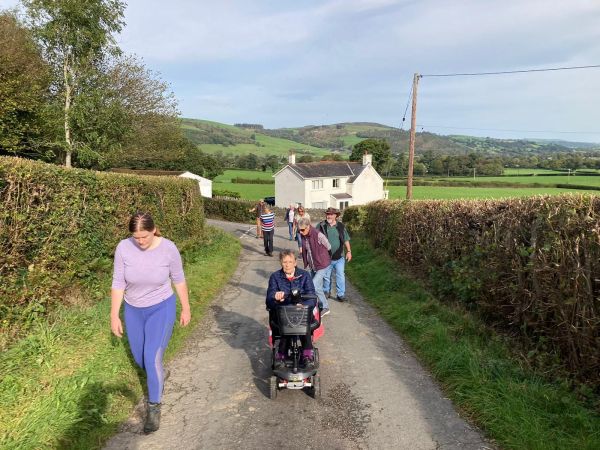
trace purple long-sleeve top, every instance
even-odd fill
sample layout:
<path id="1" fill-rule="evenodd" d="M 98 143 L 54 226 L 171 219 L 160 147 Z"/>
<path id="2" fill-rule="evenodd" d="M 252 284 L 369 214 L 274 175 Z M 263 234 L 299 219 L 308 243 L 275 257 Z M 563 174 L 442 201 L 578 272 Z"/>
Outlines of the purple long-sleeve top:
<path id="1" fill-rule="evenodd" d="M 173 295 L 172 283 L 179 284 L 185 280 L 181 256 L 175 244 L 164 237 L 155 249 L 142 250 L 132 238 L 122 240 L 118 245 L 115 252 L 112 288 L 125 291 L 124 299 L 129 304 L 136 307 L 145 307 L 157 304 Z"/>

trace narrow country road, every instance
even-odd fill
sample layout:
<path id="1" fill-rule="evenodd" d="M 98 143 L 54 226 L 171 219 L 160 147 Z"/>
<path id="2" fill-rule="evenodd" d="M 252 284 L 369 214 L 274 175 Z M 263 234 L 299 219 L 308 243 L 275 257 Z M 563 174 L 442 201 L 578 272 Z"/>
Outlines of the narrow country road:
<path id="1" fill-rule="evenodd" d="M 269 399 L 270 351 L 268 346 L 264 297 L 269 274 L 280 267 L 277 256 L 278 250 L 296 247 L 296 242 L 287 240 L 287 228 L 277 227 L 275 235 L 275 258 L 264 256 L 261 240 L 255 239 L 253 226 L 215 221 L 208 221 L 240 238 L 243 249 L 238 269 L 190 340 L 187 348 L 169 364 L 171 375 L 166 384 L 161 429 L 152 435 L 143 435 L 139 410 L 135 413 L 120 433 L 108 442 L 106 449 L 417 449 L 493 449 L 478 431 L 464 421 L 417 361 L 406 345 L 359 295 L 350 284 L 347 289 L 348 303 L 331 302 L 331 314 L 325 317 L 325 335 L 318 343 L 321 359 L 322 399 L 315 400 L 302 391 L 281 391 L 275 401 Z"/>

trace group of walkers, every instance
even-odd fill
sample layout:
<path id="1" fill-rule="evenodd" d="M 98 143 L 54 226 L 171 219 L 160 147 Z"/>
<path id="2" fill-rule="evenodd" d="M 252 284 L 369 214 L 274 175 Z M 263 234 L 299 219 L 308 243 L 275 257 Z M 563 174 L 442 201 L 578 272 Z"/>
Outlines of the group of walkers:
<path id="1" fill-rule="evenodd" d="M 341 302 L 345 301 L 345 264 L 351 260 L 350 237 L 343 223 L 339 221 L 340 211 L 331 207 L 325 211 L 325 220 L 318 223 L 317 227 L 312 227 L 310 216 L 301 205 L 290 204 L 285 213 L 284 219 L 287 225 L 290 241 L 296 240 L 305 268 L 310 270 L 323 315 L 330 313 L 328 300 L 331 292 L 331 275 L 335 269 L 336 299 Z M 256 222 L 256 238 L 263 237 L 265 255 L 273 257 L 273 247 L 274 223 L 275 215 L 268 204 L 261 199 L 251 211 L 255 212 Z"/>
<path id="2" fill-rule="evenodd" d="M 145 371 L 148 395 L 147 412 L 144 428 L 146 434 L 155 431 L 160 427 L 161 403 L 165 380 L 168 376 L 163 367 L 163 357 L 171 336 L 176 319 L 176 299 L 173 286 L 181 303 L 180 326 L 187 326 L 192 318 L 186 282 L 180 252 L 174 243 L 161 235 L 150 214 L 140 211 L 130 218 L 128 229 L 130 237 L 120 241 L 115 250 L 111 300 L 110 323 L 112 333 L 120 338 L 126 333 L 133 358 L 139 367 Z M 334 208 L 328 208 L 325 212 L 326 219 L 313 228 L 309 215 L 302 206 L 291 205 L 286 214 L 290 240 L 296 240 L 306 270 L 296 268 L 296 252 L 285 249 L 280 256 L 282 267 L 280 276 L 271 275 L 266 301 L 281 302 L 294 283 L 313 287 L 324 316 L 330 312 L 328 300 L 331 287 L 331 272 L 335 268 L 337 300 L 343 302 L 345 298 L 345 263 L 351 261 L 350 238 L 343 224 L 338 221 L 341 212 Z M 256 236 L 263 239 L 265 255 L 273 256 L 273 243 L 275 216 L 268 204 L 261 200 L 254 209 L 257 223 Z M 312 357 L 311 347 L 307 346 L 305 356 L 309 364 Z M 124 302 L 124 328 L 120 317 L 121 306 Z"/>

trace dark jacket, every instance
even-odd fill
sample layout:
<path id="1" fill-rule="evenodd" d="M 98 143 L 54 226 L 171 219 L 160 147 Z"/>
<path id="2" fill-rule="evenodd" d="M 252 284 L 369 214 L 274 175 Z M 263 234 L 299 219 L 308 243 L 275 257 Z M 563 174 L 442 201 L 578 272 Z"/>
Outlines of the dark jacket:
<path id="1" fill-rule="evenodd" d="M 343 223 L 337 220 L 335 227 L 337 231 L 339 239 L 339 246 L 335 252 L 330 252 L 332 262 L 335 261 L 343 257 L 344 246 L 346 239 L 347 232 Z M 326 220 L 319 223 L 316 228 L 326 236 L 329 238 L 328 228 L 330 227 L 329 223 Z M 330 241 L 332 248 L 334 243 Z"/>
<path id="2" fill-rule="evenodd" d="M 282 268 L 270 275 L 266 298 L 266 305 L 267 309 L 272 309 L 277 305 L 285 305 L 291 303 L 291 299 L 287 298 L 282 302 L 275 302 L 275 292 L 282 291 L 287 295 L 294 289 L 298 289 L 301 294 L 308 294 L 315 295 L 315 288 L 310 274 L 306 271 L 299 268 L 295 268 L 294 277 L 290 282 L 287 278 Z M 302 302 L 305 305 L 313 306 L 317 303 L 315 299 L 308 299 Z"/>
<path id="3" fill-rule="evenodd" d="M 311 225 L 308 234 L 302 236 L 302 256 L 305 268 L 310 266 L 311 270 L 316 271 L 329 267 L 331 260 L 329 252 L 331 246 L 326 236 Z M 319 239 L 319 235 L 321 235 L 322 239 Z"/>

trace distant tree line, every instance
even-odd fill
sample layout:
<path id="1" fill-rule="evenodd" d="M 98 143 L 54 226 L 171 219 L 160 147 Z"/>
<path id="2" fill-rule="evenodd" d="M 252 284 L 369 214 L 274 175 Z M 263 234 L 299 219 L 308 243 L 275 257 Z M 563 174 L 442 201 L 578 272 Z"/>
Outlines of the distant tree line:
<path id="1" fill-rule="evenodd" d="M 475 174 L 479 176 L 501 176 L 504 172 L 504 168 L 523 168 L 525 173 L 527 168 L 531 169 L 535 168 L 555 170 L 600 169 L 600 157 L 591 155 L 587 156 L 569 153 L 540 156 L 510 157 L 496 157 L 473 153 L 465 155 L 442 155 L 432 152 L 427 152 L 415 158 L 414 175 L 455 176 L 467 176 Z M 408 154 L 404 152 L 394 157 L 388 167 L 390 176 L 407 176 Z M 388 174 L 384 171 L 383 175 Z"/>
<path id="2" fill-rule="evenodd" d="M 221 151 L 218 151 L 212 156 L 219 161 L 224 168 L 235 168 L 253 170 L 271 171 L 275 172 L 285 166 L 288 162 L 287 156 L 281 155 L 271 155 L 261 156 L 253 153 L 238 155 L 225 154 Z M 319 158 L 313 155 L 307 154 L 301 154 L 297 153 L 296 163 L 306 163 L 324 161 L 343 160 L 342 156 L 336 153 L 332 153 Z"/>
<path id="3" fill-rule="evenodd" d="M 118 0 L 89 0 L 82 2 L 67 0 L 22 0 L 24 15 L 20 16 L 14 11 L 0 11 L 0 155 L 11 155 L 71 166 L 101 170 L 112 167 L 146 168 L 188 170 L 207 176 L 214 176 L 223 170 L 214 157 L 202 153 L 184 135 L 180 125 L 177 101 L 167 83 L 145 66 L 139 58 L 125 54 L 117 47 L 115 36 L 123 29 L 125 3 Z"/>
<path id="4" fill-rule="evenodd" d="M 457 155 L 441 154 L 430 149 L 416 156 L 413 168 L 413 175 L 458 176 L 478 175 L 483 176 L 499 176 L 503 174 L 505 167 L 539 168 L 555 170 L 600 169 L 600 155 L 594 151 L 583 152 L 555 153 L 540 155 L 529 155 L 516 157 L 510 156 L 495 156 L 482 153 L 471 152 L 467 154 Z M 383 176 L 408 176 L 408 151 L 392 154 L 390 144 L 384 139 L 377 139 L 369 138 L 355 145 L 349 159 L 355 161 L 360 161 L 365 152 L 371 154 L 374 168 Z"/>
<path id="5" fill-rule="evenodd" d="M 247 129 L 263 130 L 264 129 L 263 125 L 259 124 L 241 123 L 237 123 L 233 125 L 236 127 Z"/>
<path id="6" fill-rule="evenodd" d="M 489 157 L 497 156 L 520 157 L 525 154 L 544 155 L 569 152 L 573 149 L 560 144 L 551 142 L 539 142 L 517 139 L 507 139 L 483 138 L 468 136 L 444 136 L 422 131 L 416 133 L 415 150 L 417 155 L 430 151 L 447 155 L 465 155 L 471 153 L 483 154 Z M 393 154 L 406 152 L 409 144 L 409 134 L 408 130 L 376 128 L 356 133 L 357 137 L 366 138 L 385 139 L 389 144 Z"/>

